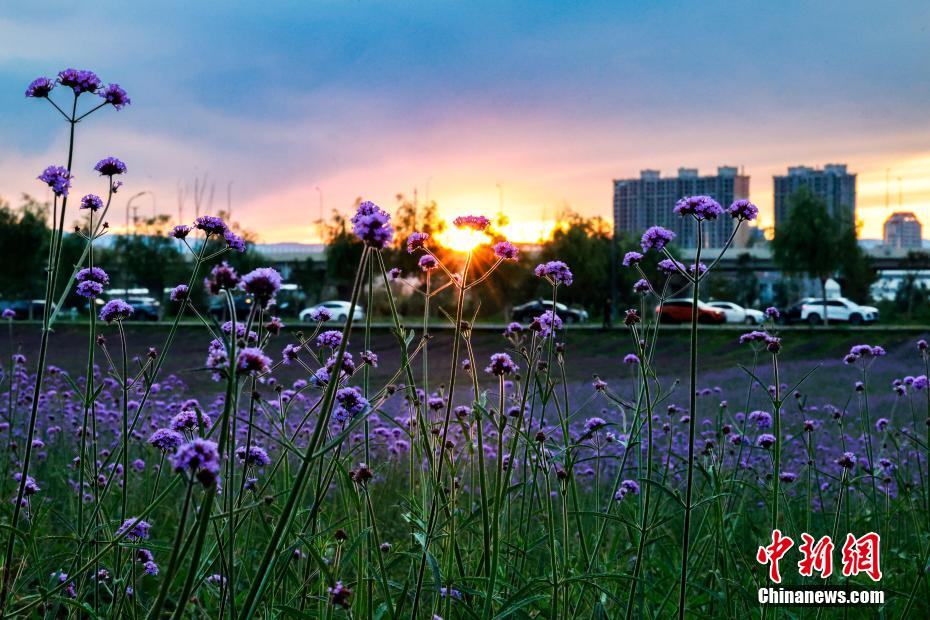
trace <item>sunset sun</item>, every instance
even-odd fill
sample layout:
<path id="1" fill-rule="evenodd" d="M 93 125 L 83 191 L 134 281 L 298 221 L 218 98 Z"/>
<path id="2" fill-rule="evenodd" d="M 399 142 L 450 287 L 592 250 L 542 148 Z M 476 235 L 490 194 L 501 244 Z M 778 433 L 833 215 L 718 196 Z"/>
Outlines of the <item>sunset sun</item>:
<path id="1" fill-rule="evenodd" d="M 451 225 L 441 233 L 437 235 L 438 242 L 445 247 L 457 252 L 465 253 L 470 251 L 481 245 L 489 243 L 491 240 L 489 236 L 483 232 L 467 228 L 458 228 Z"/>

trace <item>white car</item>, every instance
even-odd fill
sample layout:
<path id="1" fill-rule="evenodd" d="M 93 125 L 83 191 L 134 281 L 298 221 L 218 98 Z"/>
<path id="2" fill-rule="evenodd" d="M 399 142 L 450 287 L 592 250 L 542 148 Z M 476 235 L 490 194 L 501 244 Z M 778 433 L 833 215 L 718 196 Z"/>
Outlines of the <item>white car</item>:
<path id="1" fill-rule="evenodd" d="M 814 324 L 822 324 L 824 317 L 824 305 L 826 305 L 826 316 L 828 321 L 839 322 L 848 322 L 855 325 L 876 322 L 880 313 L 877 308 L 870 306 L 864 306 L 842 297 L 837 297 L 824 300 L 818 298 L 808 299 L 801 305 L 801 320 Z"/>
<path id="2" fill-rule="evenodd" d="M 764 313 L 758 310 L 748 308 L 744 308 L 732 302 L 719 301 L 706 302 L 708 306 L 721 310 L 725 314 L 725 323 L 749 324 L 760 324 L 764 322 L 765 318 Z"/>
<path id="3" fill-rule="evenodd" d="M 351 308 L 351 303 L 347 301 L 337 301 L 327 301 L 307 309 L 302 310 L 299 314 L 299 318 L 301 322 L 313 322 L 311 315 L 316 309 L 324 309 L 329 312 L 332 320 L 338 322 L 344 322 L 348 316 Z M 365 311 L 360 305 L 356 305 L 352 320 L 357 321 L 364 319 L 365 315 Z"/>

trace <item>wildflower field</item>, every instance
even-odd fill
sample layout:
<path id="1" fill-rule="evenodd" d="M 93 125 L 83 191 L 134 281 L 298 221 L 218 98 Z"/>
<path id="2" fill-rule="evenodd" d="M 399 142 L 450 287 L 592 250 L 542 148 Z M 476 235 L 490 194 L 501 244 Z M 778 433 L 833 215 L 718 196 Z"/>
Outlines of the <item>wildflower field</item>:
<path id="1" fill-rule="evenodd" d="M 365 243 L 350 296 L 355 305 L 385 294 L 392 309 L 387 330 L 365 321 L 335 325 L 320 311 L 310 326 L 286 326 L 274 314 L 282 277 L 270 267 L 239 274 L 225 262 L 208 270 L 205 263 L 246 246 L 218 217 L 203 216 L 168 233 L 191 254 L 191 274 L 170 295 L 178 311 L 168 327 L 143 329 L 132 322 L 133 307 L 111 299 L 81 327 L 61 323 L 51 304 L 73 290 L 93 302 L 111 286 L 107 266 L 94 263 L 94 251 L 115 193 L 132 180 L 131 167 L 111 155 L 91 170 L 70 170 L 82 134 L 131 102 L 124 90 L 86 71 L 67 69 L 55 79 L 38 78 L 26 91 L 69 130 L 68 151 L 38 177 L 54 191 L 54 228 L 46 275 L 46 312 L 40 327 L 7 322 L 9 333 L 0 404 L 9 453 L 2 476 L 4 549 L 0 609 L 5 617 L 204 618 L 703 618 L 928 617 L 930 532 L 928 344 L 917 336 L 875 331 L 864 345 L 853 331 L 778 331 L 774 308 L 761 330 L 744 333 L 699 329 L 696 308 L 688 331 L 665 330 L 655 322 L 654 306 L 684 294 L 696 300 L 719 255 L 683 265 L 668 251 L 675 235 L 658 226 L 643 232 L 642 251 L 625 255 L 622 268 L 640 270 L 649 254 L 660 257 L 658 272 L 641 271 L 639 306 L 625 310 L 622 328 L 607 332 L 569 330 L 553 311 L 494 332 L 476 329 L 483 283 L 502 264 L 517 259 L 517 246 L 490 236 L 492 260 L 468 251 L 442 261 L 425 233 L 402 240 L 417 259 L 423 315 L 400 316 L 393 301 L 401 275 L 381 251 L 395 240 L 389 214 L 367 201 L 352 216 L 353 232 Z M 884 604 L 862 608 L 767 608 L 756 599 L 760 586 L 821 585 L 884 590 Z M 705 196 L 682 199 L 675 210 L 695 227 L 699 247 L 704 222 L 733 217 L 735 231 L 758 212 L 747 200 L 723 207 Z M 834 541 L 837 559 L 828 573 L 822 552 L 809 577 L 797 563 L 804 535 Z M 534 274 L 549 284 L 553 302 L 572 281 L 572 265 L 555 260 L 538 265 Z M 79 265 L 62 264 L 60 243 L 72 219 L 87 245 Z M 201 288 L 227 302 L 231 321 L 211 321 L 193 300 Z M 781 561 L 780 583 L 772 578 L 775 529 L 798 543 Z M 840 564 L 866 549 L 846 539 L 880 535 L 871 563 Z M 463 214 L 454 225 L 479 236 L 490 232 L 487 217 Z M 252 297 L 250 314 L 237 317 L 234 296 Z"/>

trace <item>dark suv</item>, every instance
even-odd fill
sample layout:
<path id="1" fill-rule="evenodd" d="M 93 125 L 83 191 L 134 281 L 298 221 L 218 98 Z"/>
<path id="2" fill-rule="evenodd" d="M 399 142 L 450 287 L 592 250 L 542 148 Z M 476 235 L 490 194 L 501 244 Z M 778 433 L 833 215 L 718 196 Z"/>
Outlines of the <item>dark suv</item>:
<path id="1" fill-rule="evenodd" d="M 528 322 L 548 310 L 552 310 L 552 300 L 535 300 L 515 307 L 512 309 L 512 320 L 520 322 Z M 588 321 L 588 313 L 582 309 L 570 308 L 559 302 L 556 307 L 556 314 L 567 323 L 576 323 Z"/>

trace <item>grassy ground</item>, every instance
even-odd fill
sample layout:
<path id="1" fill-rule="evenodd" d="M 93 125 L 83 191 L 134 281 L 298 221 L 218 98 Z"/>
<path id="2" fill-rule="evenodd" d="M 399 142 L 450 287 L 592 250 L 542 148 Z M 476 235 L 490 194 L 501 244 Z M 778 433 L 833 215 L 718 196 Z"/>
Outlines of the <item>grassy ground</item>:
<path id="1" fill-rule="evenodd" d="M 889 352 L 888 360 L 874 368 L 875 386 L 887 387 L 892 379 L 916 372 L 916 368 L 907 368 L 916 339 L 929 337 L 930 329 L 918 327 L 892 328 L 888 326 L 859 329 L 842 328 L 814 329 L 801 326 L 782 329 L 784 381 L 788 383 L 820 365 L 824 371 L 841 365 L 842 358 L 852 345 L 862 343 L 883 345 Z M 632 349 L 629 333 L 622 327 L 607 330 L 587 326 L 570 328 L 565 332 L 566 354 L 572 360 L 567 369 L 569 381 L 580 383 L 592 380 L 595 373 L 610 383 L 628 381 L 632 372 L 622 364 L 622 357 Z M 738 345 L 738 335 L 752 328 L 726 326 L 701 328 L 700 383 L 711 387 L 728 383 L 746 375 L 737 367 L 751 364 L 752 356 L 747 347 Z M 166 372 L 177 374 L 195 389 L 199 383 L 208 382 L 207 389 L 213 389 L 207 375 L 201 370 L 210 338 L 201 324 L 181 325 L 165 367 Z M 58 325 L 52 337 L 50 362 L 72 372 L 79 372 L 86 362 L 86 325 L 62 323 Z M 688 331 L 677 326 L 663 326 L 656 352 L 656 365 L 668 379 L 687 377 L 688 357 Z M 127 335 L 131 355 L 144 355 L 149 347 L 162 348 L 169 328 L 162 324 L 127 323 Z M 451 331 L 438 324 L 431 327 L 429 363 L 431 376 L 448 375 L 451 346 Z M 373 375 L 376 380 L 387 379 L 389 369 L 397 368 L 399 359 L 394 336 L 386 327 L 374 328 L 372 348 L 382 359 L 381 367 Z M 504 350 L 505 343 L 500 334 L 502 325 L 476 327 L 472 336 L 476 359 L 482 364 L 493 352 Z M 838 398 L 847 393 L 854 377 L 848 372 L 848 382 L 838 381 L 834 373 L 817 370 L 806 384 L 825 398 Z M 39 343 L 39 325 L 23 322 L 13 326 L 13 345 L 31 359 Z M 275 354 L 294 339 L 301 327 L 287 327 L 270 348 Z M 291 380 L 301 377 L 295 369 L 284 367 L 277 374 L 281 379 Z M 361 350 L 360 334 L 350 344 L 351 352 Z M 418 338 L 421 334 L 420 325 L 410 325 Z M 109 341 L 118 347 L 114 328 Z"/>

